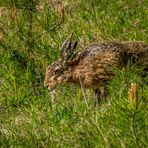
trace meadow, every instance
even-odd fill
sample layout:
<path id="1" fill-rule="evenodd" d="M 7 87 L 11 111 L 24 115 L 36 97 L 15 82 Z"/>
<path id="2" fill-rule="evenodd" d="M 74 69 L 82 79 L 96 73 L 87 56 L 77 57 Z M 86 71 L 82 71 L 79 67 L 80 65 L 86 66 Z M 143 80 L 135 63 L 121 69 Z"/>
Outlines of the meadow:
<path id="1" fill-rule="evenodd" d="M 43 85 L 46 67 L 58 58 L 60 46 L 69 34 L 73 33 L 75 38 L 78 42 L 78 46 L 77 51 L 93 42 L 112 41 L 116 41 L 120 42 L 127 41 L 143 41 L 148 43 L 148 0 L 65 0 L 61 1 L 55 0 L 1 0 L 0 3 L 0 147 L 73 147 L 106 148 L 148 148 L 148 76 L 144 77 L 141 76 L 142 70 L 135 66 L 127 67 L 123 70 L 115 69 L 116 76 L 108 85 L 109 94 L 106 99 L 96 106 L 94 106 L 94 97 L 89 89 L 85 97 L 82 92 L 81 88 L 77 86 L 66 84 L 59 85 L 57 89 L 58 91 L 56 99 L 53 102 L 47 90 Z M 129 89 L 132 83 L 136 84 L 136 90 L 133 90 L 134 96 L 130 102 Z"/>

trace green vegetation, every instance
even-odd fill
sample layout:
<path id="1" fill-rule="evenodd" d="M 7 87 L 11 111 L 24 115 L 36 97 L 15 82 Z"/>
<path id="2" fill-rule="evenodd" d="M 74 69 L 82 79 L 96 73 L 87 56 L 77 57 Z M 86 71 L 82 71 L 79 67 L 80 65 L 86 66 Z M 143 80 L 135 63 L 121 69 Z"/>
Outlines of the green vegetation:
<path id="1" fill-rule="evenodd" d="M 116 76 L 114 80 L 108 85 L 109 92 L 109 96 L 96 107 L 93 104 L 93 97 L 92 93 L 88 91 L 85 100 L 80 88 L 76 86 L 70 86 L 63 84 L 58 87 L 58 95 L 55 101 L 51 100 L 47 89 L 43 87 L 44 76 L 47 65 L 51 63 L 58 58 L 60 45 L 72 31 L 78 41 L 78 50 L 92 42 L 113 40 L 120 41 L 130 41 L 139 40 L 148 42 L 148 5 L 147 0 L 77 0 L 73 1 L 67 0 L 63 0 L 61 4 L 55 4 L 56 0 L 53 2 L 46 0 L 1 0 L 0 5 L 0 97 L 0 147 L 91 147 L 108 148 L 113 147 L 117 148 L 124 147 L 143 148 L 148 147 L 148 83 L 148 78 L 142 78 L 140 75 L 141 71 L 134 67 L 125 69 L 124 71 L 115 70 Z M 132 82 L 133 86 L 128 94 Z M 134 98 L 131 94 L 135 94 Z"/>

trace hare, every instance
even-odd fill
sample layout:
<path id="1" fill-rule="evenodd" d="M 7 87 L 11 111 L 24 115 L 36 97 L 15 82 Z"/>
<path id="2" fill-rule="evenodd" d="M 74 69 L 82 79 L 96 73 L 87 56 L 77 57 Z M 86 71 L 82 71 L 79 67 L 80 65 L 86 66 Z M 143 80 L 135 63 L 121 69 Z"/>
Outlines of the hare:
<path id="1" fill-rule="evenodd" d="M 102 100 L 100 99 L 105 96 L 107 91 L 106 88 L 106 84 L 110 81 L 112 80 L 115 75 L 112 68 L 116 67 L 121 69 L 126 66 L 127 62 L 131 60 L 133 64 L 138 64 L 144 67 L 147 72 L 148 70 L 148 44 L 141 42 L 129 42 L 121 43 L 115 42 L 95 43 L 90 45 L 79 51 L 75 51 L 75 50 L 77 46 L 77 41 L 73 42 L 71 34 L 65 41 L 62 46 L 60 52 L 60 58 L 47 67 L 46 72 L 44 83 L 44 86 L 48 87 L 49 91 L 52 92 L 55 90 L 57 85 L 64 82 L 69 83 L 80 84 L 82 87 L 87 88 L 91 88 L 94 92 L 97 99 L 98 101 Z"/>

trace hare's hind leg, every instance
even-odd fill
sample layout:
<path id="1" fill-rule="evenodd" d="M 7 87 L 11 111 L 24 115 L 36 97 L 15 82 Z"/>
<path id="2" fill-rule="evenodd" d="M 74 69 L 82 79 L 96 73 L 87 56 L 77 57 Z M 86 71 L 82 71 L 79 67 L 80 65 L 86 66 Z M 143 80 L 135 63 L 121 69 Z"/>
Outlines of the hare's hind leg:
<path id="1" fill-rule="evenodd" d="M 95 106 L 101 102 L 101 91 L 99 89 L 95 89 L 93 90 L 94 92 L 94 104 Z"/>
<path id="2" fill-rule="evenodd" d="M 95 98 L 94 96 L 95 102 L 94 101 L 95 105 L 95 106 L 101 102 L 107 95 L 107 89 L 104 87 L 102 87 L 100 88 L 92 90 L 94 91 Z"/>

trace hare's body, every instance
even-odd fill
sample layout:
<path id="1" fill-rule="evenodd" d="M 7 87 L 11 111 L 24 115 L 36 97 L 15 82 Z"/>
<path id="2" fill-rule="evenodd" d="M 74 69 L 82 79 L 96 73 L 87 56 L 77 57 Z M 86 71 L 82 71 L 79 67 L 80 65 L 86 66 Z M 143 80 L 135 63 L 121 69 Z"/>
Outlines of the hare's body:
<path id="1" fill-rule="evenodd" d="M 81 82 L 84 87 L 90 87 L 95 88 L 99 86 L 97 85 L 101 85 L 105 83 L 105 81 L 111 80 L 113 75 L 112 68 L 116 66 L 119 67 L 120 63 L 121 65 L 122 63 L 121 53 L 112 51 L 108 46 L 106 43 L 106 49 L 104 46 L 105 44 L 92 44 L 83 50 L 78 53 L 80 59 L 78 63 L 72 68 L 72 75 L 71 79 L 75 82 L 79 83 Z"/>
<path id="2" fill-rule="evenodd" d="M 44 84 L 51 90 L 54 90 L 57 84 L 64 82 L 71 83 L 79 84 L 82 86 L 81 87 L 93 89 L 99 99 L 102 96 L 101 91 L 102 88 L 105 88 L 106 83 L 111 80 L 114 76 L 113 68 L 115 67 L 119 68 L 123 68 L 127 63 L 130 59 L 134 64 L 140 64 L 140 65 L 145 67 L 145 69 L 148 69 L 148 45 L 142 42 L 138 42 L 116 43 L 117 42 L 100 43 L 92 44 L 76 53 L 72 50 L 76 47 L 76 43 L 72 45 L 71 42 L 67 43 L 65 43 L 69 41 L 67 40 L 64 44 L 62 48 L 65 48 L 66 50 L 62 49 L 61 58 L 48 67 L 46 71 L 46 75 Z M 70 50 L 66 49 L 70 48 Z"/>

